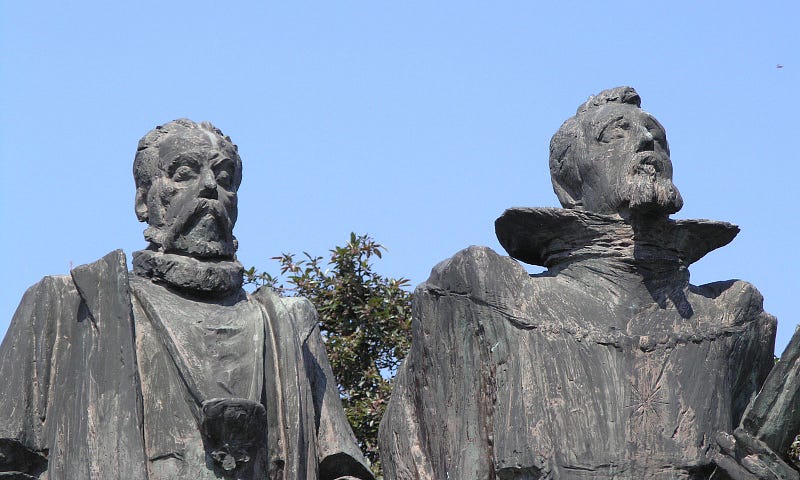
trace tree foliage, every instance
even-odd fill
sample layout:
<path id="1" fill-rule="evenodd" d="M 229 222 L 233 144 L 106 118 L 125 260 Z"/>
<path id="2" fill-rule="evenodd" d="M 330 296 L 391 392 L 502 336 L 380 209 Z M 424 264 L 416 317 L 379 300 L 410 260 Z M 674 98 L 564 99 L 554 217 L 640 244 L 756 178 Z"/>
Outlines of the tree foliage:
<path id="1" fill-rule="evenodd" d="M 247 282 L 271 287 L 284 295 L 295 295 L 307 297 L 317 307 L 321 330 L 346 414 L 362 449 L 379 475 L 381 471 L 377 445 L 378 426 L 390 396 L 391 390 L 390 380 L 410 347 L 411 295 L 405 288 L 409 283 L 407 279 L 384 277 L 375 272 L 371 262 L 376 258 L 380 259 L 385 248 L 368 236 L 351 233 L 348 243 L 330 250 L 330 259 L 304 253 L 301 259 L 290 253 L 271 258 L 280 264 L 280 277 L 251 268 L 245 272 Z"/>

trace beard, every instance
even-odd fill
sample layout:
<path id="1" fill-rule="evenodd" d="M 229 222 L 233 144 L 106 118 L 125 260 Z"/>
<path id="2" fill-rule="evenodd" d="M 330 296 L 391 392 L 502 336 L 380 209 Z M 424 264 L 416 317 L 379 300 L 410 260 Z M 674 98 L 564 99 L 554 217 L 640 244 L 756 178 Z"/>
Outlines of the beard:
<path id="1" fill-rule="evenodd" d="M 669 159 L 651 152 L 640 152 L 633 156 L 626 166 L 623 175 L 623 181 L 617 188 L 617 196 L 622 204 L 627 204 L 631 210 L 643 212 L 653 212 L 667 214 L 675 213 L 683 207 L 683 201 L 679 191 L 670 178 L 671 165 Z"/>
<path id="2" fill-rule="evenodd" d="M 199 198 L 184 207 L 170 224 L 160 227 L 150 226 L 145 233 L 147 239 L 165 253 L 172 253 L 199 258 L 233 258 L 238 245 L 236 240 L 232 233 L 233 224 L 226 210 L 218 200 Z"/>

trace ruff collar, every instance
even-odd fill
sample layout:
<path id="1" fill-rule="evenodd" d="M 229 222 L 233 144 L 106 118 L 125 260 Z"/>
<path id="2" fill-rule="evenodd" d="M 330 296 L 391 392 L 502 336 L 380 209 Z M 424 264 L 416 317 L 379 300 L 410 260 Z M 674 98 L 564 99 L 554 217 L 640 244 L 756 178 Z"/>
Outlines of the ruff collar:
<path id="1" fill-rule="evenodd" d="M 663 264 L 672 264 L 676 267 L 687 267 L 708 253 L 729 243 L 739 233 L 739 228 L 729 223 L 706 220 L 671 220 L 667 218 L 643 218 L 627 221 L 617 216 L 560 208 L 529 208 L 520 207 L 507 209 L 495 222 L 496 234 L 500 243 L 511 257 L 526 263 L 559 270 L 579 260 L 604 258 L 637 265 L 658 263 Z"/>
<path id="2" fill-rule="evenodd" d="M 240 290 L 243 283 L 243 266 L 236 260 L 201 260 L 188 256 L 169 254 L 148 250 L 141 250 L 133 253 L 133 271 L 136 275 L 150 279 L 154 282 L 166 285 L 195 296 L 202 297 L 223 297 Z"/>

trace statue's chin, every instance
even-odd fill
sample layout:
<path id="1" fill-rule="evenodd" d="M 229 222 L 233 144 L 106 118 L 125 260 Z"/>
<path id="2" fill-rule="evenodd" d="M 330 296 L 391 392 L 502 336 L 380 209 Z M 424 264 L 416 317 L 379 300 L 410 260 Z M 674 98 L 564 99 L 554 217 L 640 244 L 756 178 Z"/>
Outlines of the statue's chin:
<path id="1" fill-rule="evenodd" d="M 177 238 L 167 240 L 168 234 L 164 229 L 150 226 L 145 232 L 145 239 L 157 250 L 166 253 L 188 256 L 201 259 L 210 259 L 217 258 L 232 259 L 237 249 L 238 243 L 232 235 L 225 239 L 221 239 L 216 236 L 203 235 L 199 229 L 195 229 L 177 236 Z"/>
<path id="2" fill-rule="evenodd" d="M 171 253 L 200 258 L 233 258 L 235 250 L 231 242 L 227 242 L 210 240 L 208 241 L 187 241 L 179 238 L 170 249 L 166 250 L 166 253 Z"/>
<path id="3" fill-rule="evenodd" d="M 620 205 L 627 205 L 630 211 L 641 213 L 649 213 L 670 214 L 675 213 L 683 207 L 683 201 L 679 191 L 669 178 L 654 178 L 650 175 L 642 174 L 628 176 L 628 181 L 621 189 L 618 196 Z"/>

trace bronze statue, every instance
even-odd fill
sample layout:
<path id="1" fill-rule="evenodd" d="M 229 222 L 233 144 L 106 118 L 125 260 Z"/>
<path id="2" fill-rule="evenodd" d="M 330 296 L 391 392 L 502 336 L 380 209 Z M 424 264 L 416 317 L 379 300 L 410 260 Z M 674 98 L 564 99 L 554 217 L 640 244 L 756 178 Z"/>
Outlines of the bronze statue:
<path id="1" fill-rule="evenodd" d="M 439 264 L 414 294 L 413 346 L 399 373 L 380 431 L 381 456 L 386 479 L 631 479 L 735 479 L 742 455 L 727 455 L 717 441 L 736 428 L 772 368 L 776 320 L 762 309 L 762 298 L 753 286 L 738 280 L 690 285 L 688 265 L 733 240 L 739 228 L 723 222 L 668 219 L 684 203 L 672 180 L 672 167 L 664 127 L 640 107 L 640 96 L 630 87 L 603 91 L 583 104 L 551 139 L 550 170 L 555 192 L 564 208 L 511 208 L 495 222 L 498 239 L 513 259 L 548 268 L 542 274 L 530 275 L 514 260 L 484 247 L 470 247 Z"/>
<path id="2" fill-rule="evenodd" d="M 133 254 L 133 275 L 128 272 L 124 255 L 119 249 L 96 262 L 73 269 L 69 276 L 46 277 L 26 292 L 0 350 L 0 472 L 15 472 L 16 478 L 85 479 L 91 478 L 160 479 L 373 479 L 345 417 L 317 325 L 315 308 L 303 298 L 282 298 L 265 288 L 251 295 L 242 290 L 243 267 L 235 258 L 237 244 L 232 232 L 237 218 L 237 194 L 242 172 L 237 147 L 213 125 L 182 119 L 155 128 L 140 141 L 134 164 L 137 218 L 148 223 L 145 235 L 149 248 Z"/>

